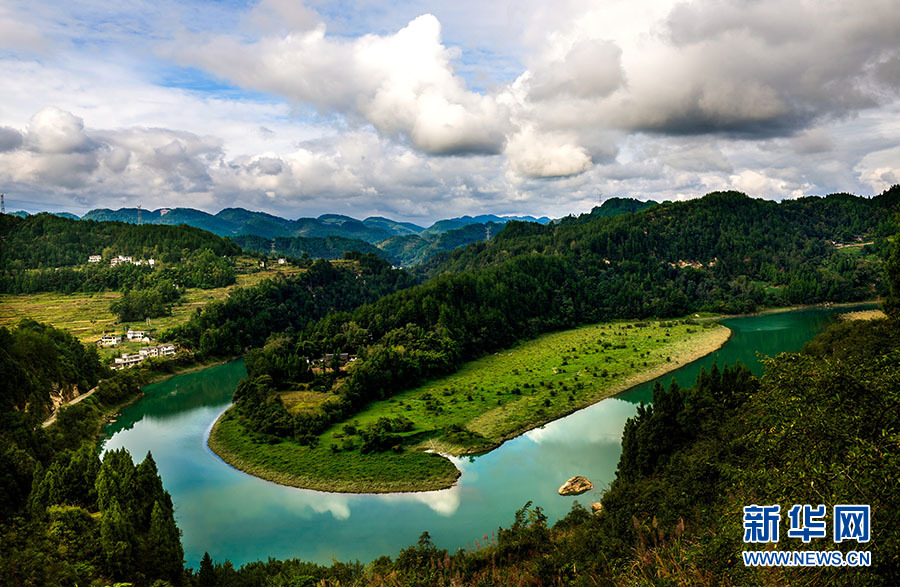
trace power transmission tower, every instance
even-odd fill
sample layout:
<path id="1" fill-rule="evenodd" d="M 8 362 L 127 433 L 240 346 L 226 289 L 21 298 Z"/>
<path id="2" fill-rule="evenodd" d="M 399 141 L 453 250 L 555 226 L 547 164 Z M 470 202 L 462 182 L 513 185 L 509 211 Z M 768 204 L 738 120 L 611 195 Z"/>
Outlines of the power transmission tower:
<path id="1" fill-rule="evenodd" d="M 138 211 L 138 224 L 139 226 L 142 225 L 142 211 L 141 206 L 139 203 L 137 207 Z"/>
<path id="2" fill-rule="evenodd" d="M 5 214 L 5 195 L 1 193 L 0 194 L 0 214 Z"/>
<path id="3" fill-rule="evenodd" d="M 491 237 L 491 227 L 488 225 L 485 226 L 486 232 L 486 241 L 489 241 Z"/>

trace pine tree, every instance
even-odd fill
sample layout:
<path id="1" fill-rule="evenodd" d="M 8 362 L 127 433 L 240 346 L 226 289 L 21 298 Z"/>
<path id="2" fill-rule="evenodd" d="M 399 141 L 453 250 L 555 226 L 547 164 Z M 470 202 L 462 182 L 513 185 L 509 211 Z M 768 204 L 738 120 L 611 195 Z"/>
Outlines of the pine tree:
<path id="1" fill-rule="evenodd" d="M 208 552 L 205 552 L 200 564 L 199 570 L 197 574 L 197 587 L 216 587 L 217 583 L 215 568 Z"/>
<path id="2" fill-rule="evenodd" d="M 104 556 L 106 572 L 112 577 L 118 579 L 130 578 L 133 571 L 134 537 L 133 528 L 124 515 L 116 499 L 112 498 L 107 509 L 103 512 L 100 526 L 101 546 Z"/>
<path id="3" fill-rule="evenodd" d="M 172 512 L 164 507 L 158 501 L 153 503 L 149 529 L 146 539 L 146 549 L 147 555 L 144 561 L 145 573 L 148 577 L 157 577 L 168 581 L 174 584 L 180 584 L 183 568 L 183 551 L 180 541 L 180 533 L 175 523 Z"/>

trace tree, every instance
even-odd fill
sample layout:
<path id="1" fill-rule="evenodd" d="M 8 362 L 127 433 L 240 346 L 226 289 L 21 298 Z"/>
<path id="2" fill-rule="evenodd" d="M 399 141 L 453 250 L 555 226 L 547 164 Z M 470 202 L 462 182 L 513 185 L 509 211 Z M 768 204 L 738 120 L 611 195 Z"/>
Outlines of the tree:
<path id="1" fill-rule="evenodd" d="M 180 533 L 175 523 L 171 510 L 163 506 L 158 501 L 153 504 L 149 529 L 146 540 L 145 574 L 149 577 L 155 577 L 164 579 L 174 584 L 180 584 L 183 570 L 183 552 L 180 540 Z"/>
<path id="2" fill-rule="evenodd" d="M 101 545 L 104 557 L 106 571 L 114 578 L 129 578 L 134 570 L 133 564 L 134 546 L 134 535 L 133 528 L 126 518 L 116 499 L 112 499 L 107 509 L 103 512 L 100 527 Z"/>
<path id="3" fill-rule="evenodd" d="M 201 560 L 199 570 L 197 574 L 197 587 L 217 587 L 217 581 L 215 568 L 208 552 L 205 552 L 203 557 Z"/>

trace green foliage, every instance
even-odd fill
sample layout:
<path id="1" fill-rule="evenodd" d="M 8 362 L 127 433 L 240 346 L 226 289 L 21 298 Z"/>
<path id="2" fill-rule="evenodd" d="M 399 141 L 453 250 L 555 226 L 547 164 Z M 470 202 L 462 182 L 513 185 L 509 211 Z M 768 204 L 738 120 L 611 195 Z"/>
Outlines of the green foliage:
<path id="1" fill-rule="evenodd" d="M 154 318 L 171 314 L 171 303 L 177 301 L 181 295 L 171 282 L 165 282 L 152 289 L 126 289 L 122 296 L 112 301 L 109 308 L 112 313 L 116 315 L 120 322 L 143 321 L 148 318 Z"/>
<path id="2" fill-rule="evenodd" d="M 86 347 L 67 332 L 30 320 L 22 320 L 17 327 L 10 330 L 4 327 L 0 328 L 0 370 L 4 374 L 0 381 L 0 410 L 23 409 L 28 406 L 29 411 L 42 416 L 49 407 L 51 390 L 72 391 L 76 386 L 79 393 L 84 393 L 94 386 L 107 371 L 99 362 L 99 356 L 95 347 Z"/>
<path id="3" fill-rule="evenodd" d="M 359 251 L 363 253 L 370 253 L 385 258 L 389 261 L 394 261 L 393 257 L 389 257 L 381 249 L 363 240 L 334 235 L 325 237 L 277 237 L 273 239 L 269 239 L 254 235 L 243 235 L 230 238 L 244 250 L 264 254 L 274 253 L 278 255 L 295 258 L 325 259 L 329 260 L 342 259 L 346 251 Z"/>
<path id="4" fill-rule="evenodd" d="M 476 223 L 443 232 L 426 232 L 419 235 L 403 235 L 393 237 L 379 244 L 384 253 L 396 259 L 398 263 L 406 267 L 418 265 L 424 263 L 434 256 L 469 244 L 487 240 L 489 235 L 495 235 L 504 229 L 504 225 L 496 222 L 489 222 L 484 224 Z"/>
<path id="5" fill-rule="evenodd" d="M 361 431 L 360 434 L 362 441 L 360 449 L 363 454 L 375 452 L 382 452 L 397 446 L 400 442 L 400 436 L 396 433 L 407 432 L 412 429 L 413 422 L 406 418 L 401 416 L 393 418 L 381 417 L 371 426 Z"/>
<path id="6" fill-rule="evenodd" d="M 900 233 L 890 249 L 886 266 L 888 287 L 887 295 L 883 307 L 886 314 L 895 319 L 900 319 Z"/>
<path id="7" fill-rule="evenodd" d="M 325 261 L 317 261 L 305 272 L 295 276 L 264 281 L 254 287 L 234 289 L 225 301 L 209 303 L 186 324 L 164 334 L 165 339 L 173 339 L 202 356 L 239 354 L 244 348 L 262 345 L 272 333 L 301 330 L 313 320 L 322 318 L 330 313 L 348 310 L 414 283 L 414 279 L 404 271 L 392 270 L 388 263 L 372 255 L 362 255 L 354 268 L 336 267 Z M 309 350 L 317 353 L 321 351 L 313 345 Z M 311 355 L 304 350 L 305 357 Z"/>
<path id="8" fill-rule="evenodd" d="M 210 250 L 217 257 L 238 255 L 241 248 L 230 241 L 203 230 L 187 226 L 137 225 L 120 222 L 101 222 L 90 220 L 73 220 L 46 213 L 41 213 L 23 218 L 7 215 L 0 216 L 0 234 L 3 244 L 0 250 L 0 266 L 9 271 L 86 265 L 89 255 L 102 254 L 107 265 L 111 256 L 122 255 L 143 259 L 153 258 L 164 263 L 177 263 L 190 251 Z"/>

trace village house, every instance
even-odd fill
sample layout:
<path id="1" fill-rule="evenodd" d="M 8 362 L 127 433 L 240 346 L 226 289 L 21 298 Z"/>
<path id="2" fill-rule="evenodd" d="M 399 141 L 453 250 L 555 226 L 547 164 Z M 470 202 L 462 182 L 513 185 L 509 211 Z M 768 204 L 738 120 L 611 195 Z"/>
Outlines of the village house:
<path id="1" fill-rule="evenodd" d="M 111 259 L 110 264 L 111 267 L 124 263 L 132 264 L 134 262 L 132 256 L 125 256 L 119 255 Z"/>
<path id="2" fill-rule="evenodd" d="M 90 263 L 98 263 L 102 260 L 102 256 L 100 255 L 90 255 L 88 259 L 89 264 Z"/>
<path id="3" fill-rule="evenodd" d="M 122 342 L 122 336 L 113 334 L 105 334 L 99 339 L 97 343 L 101 346 L 106 347 L 115 346 Z"/>
<path id="4" fill-rule="evenodd" d="M 277 262 L 278 262 L 279 265 L 283 265 L 286 264 L 286 259 L 284 258 L 278 258 Z"/>
<path id="5" fill-rule="evenodd" d="M 150 342 L 151 340 L 148 332 L 139 330 L 133 330 L 129 329 L 126 335 L 128 341 L 133 341 Z"/>
<path id="6" fill-rule="evenodd" d="M 166 345 L 162 345 L 145 348 L 140 350 L 139 353 L 143 358 L 156 358 L 170 356 L 175 356 L 175 348 L 173 344 L 168 344 Z"/>
<path id="7" fill-rule="evenodd" d="M 149 358 L 157 358 L 175 356 L 176 352 L 174 344 L 164 344 L 142 349 L 137 353 L 132 354 L 126 353 L 122 353 L 121 357 L 116 357 L 114 361 L 113 370 L 119 370 L 131 367 L 140 363 Z"/>
<path id="8" fill-rule="evenodd" d="M 145 357 L 144 357 L 139 354 L 132 354 L 124 353 L 119 357 L 115 357 L 114 362 L 113 369 L 119 370 L 136 365 L 143 361 Z"/>

